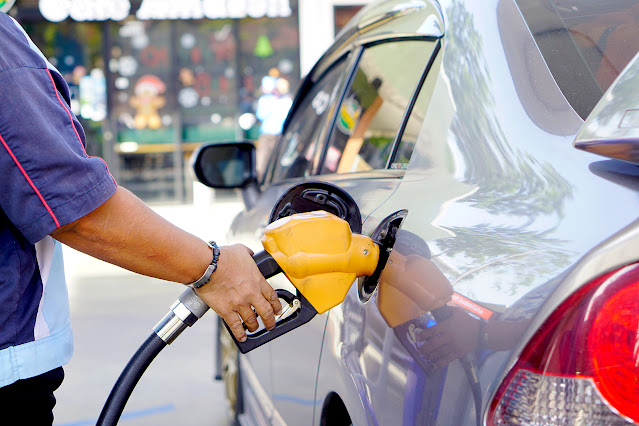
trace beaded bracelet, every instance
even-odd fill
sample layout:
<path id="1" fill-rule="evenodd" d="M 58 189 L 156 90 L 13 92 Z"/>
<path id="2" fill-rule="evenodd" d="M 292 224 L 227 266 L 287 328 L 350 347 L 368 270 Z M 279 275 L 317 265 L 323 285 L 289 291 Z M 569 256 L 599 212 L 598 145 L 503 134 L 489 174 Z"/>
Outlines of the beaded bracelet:
<path id="1" fill-rule="evenodd" d="M 217 263 L 219 259 L 220 251 L 215 241 L 210 241 L 207 243 L 211 249 L 213 254 L 213 258 L 210 264 L 200 279 L 188 285 L 196 290 L 209 282 L 213 273 L 217 268 Z"/>

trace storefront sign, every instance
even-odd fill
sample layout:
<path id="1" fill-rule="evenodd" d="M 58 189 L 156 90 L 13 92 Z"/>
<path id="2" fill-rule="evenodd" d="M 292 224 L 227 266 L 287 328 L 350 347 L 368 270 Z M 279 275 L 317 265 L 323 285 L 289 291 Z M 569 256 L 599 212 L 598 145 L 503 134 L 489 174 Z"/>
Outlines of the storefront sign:
<path id="1" fill-rule="evenodd" d="M 258 18 L 267 17 L 273 18 L 290 16 L 292 12 L 289 0 L 143 0 L 135 16 L 141 20 L 198 19 Z M 119 21 L 128 17 L 131 11 L 131 0 L 39 0 L 39 9 L 44 18 L 52 22 L 60 22 L 70 17 L 77 21 L 97 21 L 112 20 Z M 0 0 L 0 11 L 8 10 L 15 0 Z"/>
<path id="2" fill-rule="evenodd" d="M 60 22 L 70 17 L 74 20 L 79 21 L 104 21 L 109 19 L 119 21 L 124 19 L 129 16 L 131 8 L 130 0 L 39 0 L 39 9 L 44 18 L 52 22 Z"/>
<path id="3" fill-rule="evenodd" d="M 204 18 L 213 19 L 240 18 L 287 17 L 293 14 L 290 5 L 290 0 L 182 0 L 178 1 L 172 0 L 143 0 L 139 10 L 136 15 L 139 20 L 190 19 L 200 19 Z"/>
<path id="4" fill-rule="evenodd" d="M 12 6 L 15 2 L 15 0 L 0 0 L 0 12 L 8 12 L 8 11 Z"/>

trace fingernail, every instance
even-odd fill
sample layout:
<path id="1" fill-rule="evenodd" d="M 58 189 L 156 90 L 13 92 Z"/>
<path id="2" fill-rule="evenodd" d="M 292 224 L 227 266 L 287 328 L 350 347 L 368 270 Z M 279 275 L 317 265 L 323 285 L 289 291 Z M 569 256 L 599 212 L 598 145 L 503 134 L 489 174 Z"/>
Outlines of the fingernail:
<path id="1" fill-rule="evenodd" d="M 244 336 L 240 339 L 238 340 L 242 343 L 246 341 L 247 340 L 247 336 Z"/>

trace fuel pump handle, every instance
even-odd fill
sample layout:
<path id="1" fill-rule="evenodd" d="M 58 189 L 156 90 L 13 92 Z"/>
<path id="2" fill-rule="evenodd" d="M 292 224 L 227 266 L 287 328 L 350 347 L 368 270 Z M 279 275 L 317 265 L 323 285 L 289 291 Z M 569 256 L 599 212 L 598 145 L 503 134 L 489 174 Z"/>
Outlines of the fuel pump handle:
<path id="1" fill-rule="evenodd" d="M 262 251 L 257 253 L 252 256 L 257 265 L 258 268 L 265 279 L 267 279 L 283 271 L 282 269 L 272 256 L 266 251 Z"/>
<path id="2" fill-rule="evenodd" d="M 283 300 L 288 304 L 288 308 L 283 308 L 283 313 L 275 320 L 278 320 L 274 329 L 270 330 L 263 329 L 253 333 L 249 333 L 246 342 L 239 342 L 225 322 L 223 322 L 233 340 L 241 353 L 245 353 L 254 349 L 269 341 L 274 339 L 310 321 L 317 313 L 315 309 L 302 294 L 295 295 L 283 289 L 278 289 L 276 292 L 279 298 Z M 281 272 L 281 268 L 270 254 L 265 251 L 260 251 L 252 256 L 262 275 L 267 279 Z M 193 295 L 197 296 L 193 291 Z"/>
<path id="3" fill-rule="evenodd" d="M 283 289 L 276 290 L 278 297 L 288 303 L 289 307 L 283 309 L 283 313 L 277 321 L 275 327 L 271 331 L 264 328 L 254 333 L 248 333 L 247 339 L 243 342 L 238 341 L 224 321 L 224 324 L 239 350 L 243 354 L 248 352 L 310 321 L 318 313 L 302 294 L 295 295 Z"/>
<path id="4" fill-rule="evenodd" d="M 248 333 L 247 341 L 239 342 L 224 321 L 224 324 L 241 353 L 246 353 L 306 323 L 312 319 L 317 313 L 315 309 L 302 294 L 295 295 L 283 289 L 278 289 L 276 292 L 279 298 L 285 301 L 289 308 L 284 307 L 282 315 L 276 318 L 277 322 L 275 328 L 271 330 L 262 329 L 254 333 Z M 281 268 L 270 254 L 264 250 L 253 255 L 253 257 L 260 271 L 265 278 L 269 278 L 281 272 Z"/>

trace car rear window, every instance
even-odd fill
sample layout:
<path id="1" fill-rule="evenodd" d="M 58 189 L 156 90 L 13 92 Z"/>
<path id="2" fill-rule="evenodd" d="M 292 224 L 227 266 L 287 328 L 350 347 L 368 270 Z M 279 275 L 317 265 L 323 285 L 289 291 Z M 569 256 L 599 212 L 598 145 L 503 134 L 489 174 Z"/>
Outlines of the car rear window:
<path id="1" fill-rule="evenodd" d="M 519 7 L 530 29 L 551 72 L 564 95 L 578 114 L 584 119 L 588 116 L 603 94 L 639 50 L 639 2 L 635 0 L 515 0 Z"/>

